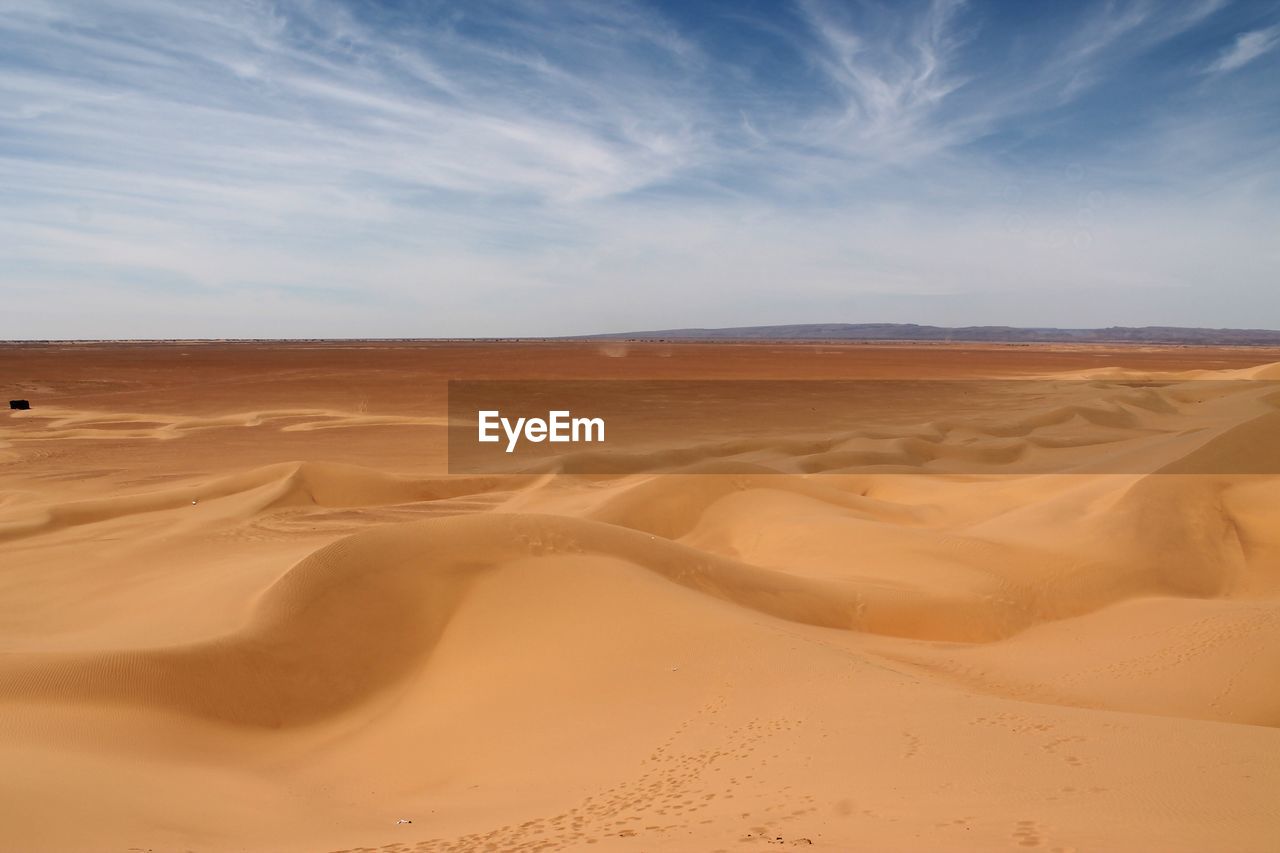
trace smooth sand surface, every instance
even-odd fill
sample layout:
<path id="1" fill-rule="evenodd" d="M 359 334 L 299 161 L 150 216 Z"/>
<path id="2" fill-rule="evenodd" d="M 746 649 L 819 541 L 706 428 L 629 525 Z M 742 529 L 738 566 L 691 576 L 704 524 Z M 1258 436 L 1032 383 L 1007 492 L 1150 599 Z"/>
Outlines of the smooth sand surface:
<path id="1" fill-rule="evenodd" d="M 1280 351 L 1239 349 L 787 344 L 462 343 L 222 344 L 2 345 L 0 373 L 10 397 L 31 398 L 34 409 L 0 417 L 0 849 L 18 851 L 772 850 L 1274 851 L 1280 848 L 1280 476 L 1280 395 L 1247 380 L 1280 380 Z M 668 473 L 448 476 L 444 443 L 446 378 L 961 378 L 1034 376 L 1108 378 L 1134 383 L 1097 399 L 1030 399 L 1015 410 L 971 394 L 963 422 L 933 420 L 897 434 L 849 432 L 819 446 L 757 443 L 750 453 L 671 454 Z M 930 473 L 866 472 L 867 449 L 887 442 Z M 1062 460 L 1052 472 L 1008 472 L 1012 458 Z M 1185 380 L 1240 381 L 1211 395 L 1188 393 Z"/>

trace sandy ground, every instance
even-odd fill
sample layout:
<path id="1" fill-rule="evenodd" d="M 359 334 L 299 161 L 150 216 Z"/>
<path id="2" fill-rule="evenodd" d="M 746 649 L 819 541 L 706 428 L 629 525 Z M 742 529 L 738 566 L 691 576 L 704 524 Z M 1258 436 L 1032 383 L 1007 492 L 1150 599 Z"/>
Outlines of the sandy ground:
<path id="1" fill-rule="evenodd" d="M 1280 352 L 1244 349 L 754 344 L 181 344 L 0 346 L 0 381 L 34 409 L 0 415 L 0 846 L 15 851 L 771 850 L 1276 851 L 1280 836 L 1280 396 L 1246 380 L 1280 380 Z M 1041 401 L 1013 413 L 993 403 L 982 425 L 922 424 L 897 446 L 931 473 L 870 473 L 858 464 L 859 435 L 837 436 L 818 454 L 783 443 L 705 460 L 680 458 L 681 471 L 611 475 L 448 476 L 444 444 L 446 378 L 958 378 L 1053 376 L 1133 380 L 1135 388 L 1099 400 Z M 1144 463 L 1024 474 L 1004 470 L 1011 448 L 1032 460 L 1104 446 Z M 1188 394 L 1184 381 L 1239 380 L 1240 392 Z M 962 455 L 965 474 L 928 467 Z"/>

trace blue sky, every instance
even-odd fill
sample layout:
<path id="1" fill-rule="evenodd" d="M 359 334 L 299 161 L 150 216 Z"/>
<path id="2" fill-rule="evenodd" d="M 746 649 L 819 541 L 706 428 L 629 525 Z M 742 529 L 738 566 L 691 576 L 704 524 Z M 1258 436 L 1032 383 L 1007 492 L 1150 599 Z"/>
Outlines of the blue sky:
<path id="1" fill-rule="evenodd" d="M 1280 328 L 1280 5 L 1240 0 L 1067 2 L 608 2 L 565 0 L 430 2 L 355 0 L 0 0 L 0 338 L 319 337 L 552 335 L 653 328 L 813 322 L 895 322 L 1085 326 L 1164 324 Z"/>

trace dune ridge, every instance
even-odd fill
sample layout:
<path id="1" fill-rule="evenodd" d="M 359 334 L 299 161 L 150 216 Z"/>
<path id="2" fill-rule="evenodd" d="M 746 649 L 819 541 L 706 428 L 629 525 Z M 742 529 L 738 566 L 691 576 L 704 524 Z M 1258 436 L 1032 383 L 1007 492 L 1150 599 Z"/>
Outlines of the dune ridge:
<path id="1" fill-rule="evenodd" d="M 902 420 L 890 426 L 872 424 L 813 433 L 687 440 L 675 447 L 664 441 L 660 446 L 573 450 L 533 464 L 508 466 L 510 472 L 617 475 L 679 470 L 715 461 L 742 462 L 788 473 L 824 473 L 873 469 L 885 473 L 927 471 L 980 474 L 1049 472 L 1145 473 L 1164 469 L 1187 472 L 1185 459 L 1199 442 L 1213 440 L 1219 448 L 1234 443 L 1230 436 L 1217 440 L 1218 433 L 1244 430 L 1246 421 L 1258 422 L 1237 444 L 1251 448 L 1253 440 L 1266 442 L 1269 451 L 1232 463 L 1219 451 L 1212 457 L 1201 454 L 1204 464 L 1219 464 L 1218 473 L 1280 473 L 1268 426 L 1280 403 L 1280 392 L 1267 370 L 1231 371 L 1228 378 L 1178 375 L 1156 380 L 1129 372 L 1101 379 L 1091 374 L 974 385 L 974 394 L 989 397 L 1010 409 L 997 416 L 952 416 L 920 421 Z M 1020 393 L 1015 389 L 1024 382 L 1030 387 Z"/>
<path id="2" fill-rule="evenodd" d="M 487 513 L 384 526 L 339 540 L 298 563 L 264 591 L 244 629 L 222 638 L 188 647 L 40 657 L 5 675 L 6 698 L 119 701 L 158 705 L 234 723 L 275 726 L 305 722 L 348 707 L 419 667 L 475 574 L 526 557 L 592 553 L 621 560 L 708 595 L 781 619 L 807 625 L 916 639 L 976 643 L 1004 639 L 1041 622 L 1081 615 L 1121 600 L 1161 593 L 1208 597 L 1225 595 L 1247 568 L 1237 527 L 1221 499 L 1222 483 L 1145 478 L 1127 488 L 1108 516 L 1126 523 L 1107 543 L 1122 557 L 1017 579 L 996 574 L 978 588 L 944 590 L 859 576 L 856 569 L 840 580 L 793 575 L 680 544 L 673 520 L 684 521 L 686 536 L 726 494 L 778 491 L 772 475 L 720 475 L 684 474 L 685 481 L 652 480 L 614 496 L 591 515 L 609 522 L 533 513 Z M 283 480 L 284 496 L 329 506 L 425 499 L 422 485 L 342 466 L 298 465 Z M 877 501 L 800 481 L 791 490 L 871 525 L 901 525 L 905 512 Z M 1005 545 L 1015 561 L 1066 562 L 1061 554 L 1016 553 L 1027 549 Z M 1178 536 L 1144 536 L 1154 516 Z M 990 558 L 1001 548 L 991 540 L 974 539 Z M 278 490 L 259 510 L 286 505 Z M 700 480 L 701 495 L 685 485 Z M 655 506 L 671 514 L 654 517 Z"/>

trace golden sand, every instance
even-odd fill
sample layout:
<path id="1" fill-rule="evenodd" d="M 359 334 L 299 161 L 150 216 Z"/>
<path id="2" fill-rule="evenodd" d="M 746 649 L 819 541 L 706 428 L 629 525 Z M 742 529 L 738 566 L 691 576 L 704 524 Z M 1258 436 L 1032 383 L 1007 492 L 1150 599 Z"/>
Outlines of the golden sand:
<path id="1" fill-rule="evenodd" d="M 1194 399 L 1177 391 L 1181 380 L 1280 380 L 1280 351 L 1242 349 L 761 344 L 176 344 L 6 345 L 0 366 L 9 393 L 34 405 L 0 418 L 0 846 L 14 851 L 673 850 L 1276 851 L 1280 833 L 1280 396 L 1260 391 Z M 446 469 L 447 378 L 966 378 L 1039 376 L 1159 380 L 1137 400 L 1048 406 L 1043 417 L 992 409 L 989 428 L 902 446 L 932 458 L 960 447 L 979 468 L 962 474 L 861 473 L 839 447 L 800 459 L 787 443 L 754 448 L 750 459 L 677 457 L 681 469 L 665 473 L 448 476 Z M 1097 442 L 1121 443 L 1144 469 L 1009 474 L 987 444 L 1042 455 Z"/>

